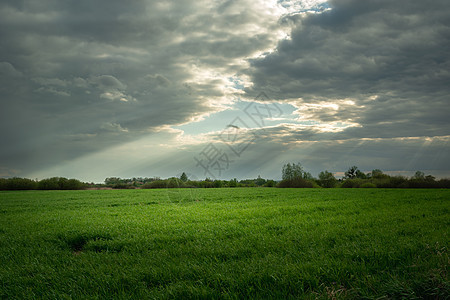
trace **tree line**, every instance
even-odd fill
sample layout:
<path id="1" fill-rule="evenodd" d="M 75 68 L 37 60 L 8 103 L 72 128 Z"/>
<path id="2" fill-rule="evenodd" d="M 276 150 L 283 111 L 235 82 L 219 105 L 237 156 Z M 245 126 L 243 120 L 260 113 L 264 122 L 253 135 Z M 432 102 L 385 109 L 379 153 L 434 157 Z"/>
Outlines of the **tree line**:
<path id="1" fill-rule="evenodd" d="M 156 177 L 138 177 L 128 178 L 110 177 L 106 178 L 103 184 L 86 183 L 75 179 L 69 179 L 62 177 L 56 177 L 40 180 L 34 180 L 16 177 L 12 178 L 0 178 L 0 190 L 76 190 L 92 188 L 135 189 L 187 188 L 258 187 L 301 188 L 450 188 L 450 179 L 443 179 L 437 180 L 433 175 L 426 175 L 421 171 L 417 171 L 413 177 L 397 176 L 391 176 L 376 168 L 370 172 L 364 173 L 356 166 L 350 167 L 344 174 L 343 179 L 337 179 L 332 172 L 326 170 L 319 173 L 317 178 L 313 177 L 310 172 L 305 171 L 300 163 L 287 163 L 282 168 L 282 181 L 277 181 L 260 177 L 251 179 L 238 180 L 234 178 L 230 180 L 215 180 L 208 178 L 201 180 L 191 180 L 184 171 L 180 177 L 174 177 L 163 179 Z"/>
<path id="2" fill-rule="evenodd" d="M 146 189 L 169 188 L 211 188 L 234 187 L 275 187 L 277 183 L 276 181 L 268 179 L 264 179 L 259 176 L 255 179 L 236 180 L 236 178 L 229 180 L 220 180 L 207 178 L 203 180 L 191 180 L 184 171 L 179 177 L 171 177 L 166 179 L 162 179 L 158 177 L 148 178 L 127 178 L 123 179 L 116 177 L 110 177 L 105 179 L 105 186 L 108 187 L 118 189 L 128 189 L 139 188 Z"/>
<path id="3" fill-rule="evenodd" d="M 0 178 L 0 190 L 80 190 L 88 187 L 88 184 L 80 181 L 76 179 L 68 179 L 64 177 L 54 177 L 40 180 L 34 180 L 26 178 L 12 177 L 14 178 Z"/>
<path id="4" fill-rule="evenodd" d="M 300 163 L 288 164 L 283 165 L 282 174 L 282 181 L 278 183 L 278 187 L 293 187 L 300 188 L 305 187 L 313 188 L 311 187 L 333 188 L 337 187 L 344 188 L 450 188 L 450 179 L 443 179 L 437 180 L 433 175 L 425 175 L 423 171 L 418 171 L 410 178 L 402 176 L 390 176 L 379 169 L 375 169 L 367 173 L 362 172 L 357 166 L 352 166 L 344 173 L 344 177 L 339 180 L 330 172 L 326 170 L 319 173 L 318 178 L 312 177 L 310 173 L 304 171 Z"/>

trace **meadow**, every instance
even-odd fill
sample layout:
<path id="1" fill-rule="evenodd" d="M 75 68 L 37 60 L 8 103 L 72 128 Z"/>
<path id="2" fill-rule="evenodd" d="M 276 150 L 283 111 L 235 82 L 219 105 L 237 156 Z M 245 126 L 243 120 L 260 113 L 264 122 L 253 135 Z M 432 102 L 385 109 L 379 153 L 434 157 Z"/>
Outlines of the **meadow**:
<path id="1" fill-rule="evenodd" d="M 265 188 L 223 188 L 214 189 L 109 190 L 53 191 L 20 191 L 0 192 L 0 298 L 5 299 L 282 299 L 296 298 L 315 299 L 340 299 L 421 298 L 446 299 L 450 296 L 449 261 L 450 190 L 374 189 L 287 189 Z"/>

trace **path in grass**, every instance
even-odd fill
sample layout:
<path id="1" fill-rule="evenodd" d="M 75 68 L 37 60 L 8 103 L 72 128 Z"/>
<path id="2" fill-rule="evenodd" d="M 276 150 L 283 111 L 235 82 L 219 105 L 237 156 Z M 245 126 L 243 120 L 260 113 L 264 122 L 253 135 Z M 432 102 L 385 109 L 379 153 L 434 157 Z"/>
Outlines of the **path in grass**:
<path id="1" fill-rule="evenodd" d="M 340 296 L 345 298 L 378 297 L 447 297 L 450 291 L 448 278 L 449 264 L 448 249 L 450 245 L 448 234 L 450 219 L 450 190 L 322 189 L 235 188 L 228 189 L 59 191 L 1 192 L 0 197 L 0 297 L 28 299 L 43 298 L 248 298 L 327 297 Z"/>

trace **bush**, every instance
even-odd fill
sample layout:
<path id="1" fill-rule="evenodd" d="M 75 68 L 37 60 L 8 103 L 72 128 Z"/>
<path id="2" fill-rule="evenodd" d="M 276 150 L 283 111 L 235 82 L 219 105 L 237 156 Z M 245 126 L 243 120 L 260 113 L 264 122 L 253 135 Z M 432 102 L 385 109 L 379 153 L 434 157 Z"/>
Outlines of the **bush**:
<path id="1" fill-rule="evenodd" d="M 86 187 L 86 184 L 76 179 L 69 179 L 62 177 L 54 177 L 52 178 L 44 179 L 38 182 L 37 187 L 38 189 L 43 190 L 77 190 L 82 189 Z"/>
<path id="2" fill-rule="evenodd" d="M 110 186 L 114 189 L 131 189 L 135 188 L 131 185 L 124 183 L 117 183 Z"/>
<path id="3" fill-rule="evenodd" d="M 363 179 L 357 178 L 353 179 L 348 179 L 343 182 L 341 186 L 343 188 L 358 188 L 363 184 L 367 182 L 368 181 Z"/>
<path id="4" fill-rule="evenodd" d="M 38 189 L 43 190 L 57 190 L 59 189 L 59 185 L 58 182 L 59 178 L 58 177 L 54 177 L 52 178 L 44 179 L 38 182 Z"/>
<path id="5" fill-rule="evenodd" d="M 155 180 L 155 181 L 148 183 L 145 184 L 141 187 L 144 189 L 151 189 L 162 188 L 166 188 L 167 186 L 167 184 L 165 180 Z"/>
<path id="6" fill-rule="evenodd" d="M 267 180 L 264 186 L 267 187 L 274 187 L 276 186 L 276 182 L 273 180 Z"/>
<path id="7" fill-rule="evenodd" d="M 0 179 L 0 190 L 6 190 L 7 183 L 7 179 L 1 178 Z"/>
<path id="8" fill-rule="evenodd" d="M 394 177 L 390 177 L 389 180 L 391 186 L 388 187 L 399 188 L 407 188 L 408 186 L 407 180 L 408 181 L 405 177 L 401 176 L 392 176 Z"/>
<path id="9" fill-rule="evenodd" d="M 363 188 L 374 188 L 378 187 L 374 184 L 370 182 L 367 182 L 362 184 L 358 187 Z"/>
<path id="10" fill-rule="evenodd" d="M 438 181 L 438 187 L 441 188 L 450 188 L 450 179 L 442 179 Z"/>
<path id="11" fill-rule="evenodd" d="M 66 184 L 67 189 L 72 190 L 78 190 L 83 189 L 87 187 L 87 184 L 80 181 L 76 179 L 69 179 Z"/>
<path id="12" fill-rule="evenodd" d="M 314 185 L 311 181 L 301 178 L 297 178 L 293 179 L 285 179 L 278 183 L 277 187 L 282 188 L 312 188 L 315 186 Z"/>
<path id="13" fill-rule="evenodd" d="M 325 171 L 319 173 L 319 178 L 317 181 L 317 185 L 318 183 L 321 187 L 328 188 L 332 188 L 336 186 L 337 182 L 336 178 L 334 176 L 331 172 Z"/>
<path id="14" fill-rule="evenodd" d="M 3 179 L 0 182 L 0 190 L 32 190 L 37 188 L 37 182 L 30 179 L 25 178 L 13 177 L 15 178 Z"/>
<path id="15" fill-rule="evenodd" d="M 205 188 L 214 188 L 214 182 L 209 180 L 205 180 L 200 182 L 200 187 Z"/>
<path id="16" fill-rule="evenodd" d="M 417 179 L 413 178 L 408 181 L 408 187 L 411 188 L 435 188 L 439 187 L 438 183 L 435 181 L 430 181 L 422 179 Z"/>
<path id="17" fill-rule="evenodd" d="M 184 182 L 177 178 L 173 177 L 173 178 L 168 179 L 166 183 L 166 187 L 169 188 L 180 188 L 184 187 Z"/>

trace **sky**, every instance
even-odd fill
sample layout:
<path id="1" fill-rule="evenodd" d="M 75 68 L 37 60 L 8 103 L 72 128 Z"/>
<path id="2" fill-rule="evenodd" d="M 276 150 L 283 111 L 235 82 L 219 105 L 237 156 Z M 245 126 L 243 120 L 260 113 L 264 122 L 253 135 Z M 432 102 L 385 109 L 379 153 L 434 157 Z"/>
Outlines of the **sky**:
<path id="1" fill-rule="evenodd" d="M 287 162 L 298 162 L 314 176 L 327 169 L 339 176 L 354 164 L 367 173 L 376 168 L 390 174 L 410 176 L 418 169 L 439 178 L 450 177 L 450 3 L 446 0 L 328 0 L 190 0 L 178 1 L 132 0 L 128 1 L 108 0 L 1 0 L 0 8 L 0 177 L 45 178 L 59 176 L 101 183 L 107 177 L 171 177 L 186 172 L 191 179 L 271 178 L 280 180 L 282 166 Z"/>

